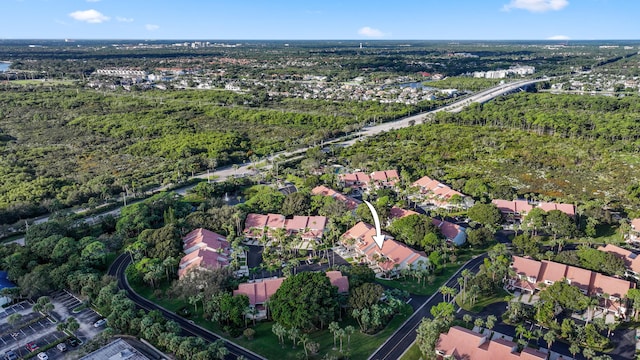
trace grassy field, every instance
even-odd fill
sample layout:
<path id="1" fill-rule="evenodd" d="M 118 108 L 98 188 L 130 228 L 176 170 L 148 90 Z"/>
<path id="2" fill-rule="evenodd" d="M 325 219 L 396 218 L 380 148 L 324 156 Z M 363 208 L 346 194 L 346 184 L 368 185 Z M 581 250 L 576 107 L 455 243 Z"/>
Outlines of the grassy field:
<path id="1" fill-rule="evenodd" d="M 478 298 L 475 304 L 472 306 L 469 304 L 464 304 L 459 301 L 460 297 L 457 295 L 456 300 L 457 305 L 467 311 L 474 312 L 476 313 L 482 311 L 485 307 L 494 303 L 505 301 L 505 297 L 510 294 L 505 291 L 501 289 L 498 292 L 490 296 Z"/>
<path id="2" fill-rule="evenodd" d="M 147 286 L 138 284 L 131 284 L 133 289 L 140 295 L 169 310 L 175 312 L 183 307 L 188 306 L 192 313 L 191 319 L 199 325 L 239 345 L 247 348 L 269 359 L 299 359 L 304 356 L 304 349 L 299 344 L 294 348 L 291 340 L 286 339 L 284 346 L 278 343 L 278 338 L 273 334 L 272 329 L 273 322 L 258 322 L 254 328 L 256 332 L 254 340 L 248 340 L 244 337 L 230 338 L 228 334 L 224 333 L 219 325 L 210 321 L 203 319 L 201 306 L 196 313 L 193 306 L 178 300 L 157 297 L 154 293 L 158 290 L 165 291 L 168 285 L 163 286 L 159 289 L 153 289 Z M 411 307 L 407 305 L 402 313 L 395 316 L 383 330 L 373 335 L 364 334 L 357 330 L 351 337 L 349 345 L 347 338 L 343 338 L 343 356 L 348 353 L 350 359 L 367 359 L 412 313 Z M 321 359 L 327 354 L 340 357 L 339 349 L 333 350 L 333 335 L 326 330 L 316 331 L 309 334 L 311 340 L 320 344 L 319 353 L 309 357 L 311 359 Z M 358 329 L 357 323 L 351 319 L 346 319 L 339 324 L 341 328 L 351 325 Z"/>
<path id="3" fill-rule="evenodd" d="M 400 359 L 401 360 L 419 360 L 421 357 L 421 353 L 417 344 L 414 342 L 411 346 Z"/>

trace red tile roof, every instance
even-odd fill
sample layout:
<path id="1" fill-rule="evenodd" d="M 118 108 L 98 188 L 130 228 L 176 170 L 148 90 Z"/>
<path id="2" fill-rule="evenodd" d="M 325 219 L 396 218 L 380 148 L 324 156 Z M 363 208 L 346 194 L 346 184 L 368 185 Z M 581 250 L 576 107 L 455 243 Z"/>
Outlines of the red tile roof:
<path id="1" fill-rule="evenodd" d="M 311 192 L 315 195 L 319 195 L 328 196 L 332 197 L 337 200 L 344 203 L 349 210 L 355 210 L 358 205 L 362 203 L 361 201 L 347 196 L 325 186 L 316 186 Z"/>
<path id="2" fill-rule="evenodd" d="M 455 239 L 461 232 L 465 231 L 463 227 L 448 221 L 445 221 L 436 219 L 432 219 L 432 223 L 437 227 L 438 227 L 443 236 L 449 240 Z"/>
<path id="3" fill-rule="evenodd" d="M 420 188 L 420 192 L 423 194 L 433 203 L 440 206 L 442 205 L 446 205 L 454 195 L 458 195 L 465 198 L 465 195 L 436 180 L 432 179 L 428 176 L 424 176 L 418 180 L 413 183 L 412 186 Z"/>
<path id="4" fill-rule="evenodd" d="M 393 206 L 390 211 L 389 216 L 390 219 L 397 219 L 412 215 L 417 215 L 418 213 L 412 210 L 403 209 L 396 206 Z"/>
<path id="5" fill-rule="evenodd" d="M 538 207 L 547 212 L 550 211 L 554 210 L 558 210 L 572 217 L 576 216 L 575 215 L 575 209 L 574 205 L 570 204 L 563 203 L 543 202 L 538 203 Z"/>
<path id="6" fill-rule="evenodd" d="M 239 284 L 238 289 L 233 291 L 233 295 L 236 296 L 241 294 L 248 295 L 250 305 L 256 305 L 263 304 L 278 290 L 285 278 L 270 278 L 268 279 L 260 279 L 253 282 Z M 348 278 L 339 271 L 330 271 L 326 273 L 332 285 L 337 287 L 339 293 L 348 293 L 349 287 Z"/>
<path id="7" fill-rule="evenodd" d="M 371 181 L 379 182 L 384 183 L 390 186 L 394 186 L 398 182 L 400 178 L 398 174 L 397 170 L 387 170 L 385 171 L 377 171 L 373 172 L 370 176 Z"/>
<path id="8" fill-rule="evenodd" d="M 186 274 L 189 270 L 197 266 L 210 269 L 215 269 L 229 265 L 228 256 L 229 256 L 230 246 L 225 237 L 214 232 L 201 228 L 192 231 L 183 238 L 183 248 L 186 254 L 180 261 L 178 272 L 179 279 Z"/>
<path id="9" fill-rule="evenodd" d="M 598 250 L 615 254 L 615 255 L 624 260 L 626 267 L 636 273 L 640 274 L 640 256 L 628 250 L 608 243 L 605 247 L 599 246 Z"/>
<path id="10" fill-rule="evenodd" d="M 513 256 L 513 262 L 512 267 L 518 275 L 536 278 L 536 282 L 540 283 L 546 280 L 554 282 L 562 280 L 564 278 L 571 280 L 571 283 L 587 291 L 587 295 L 601 295 L 605 293 L 618 298 L 623 298 L 627 293 L 629 289 L 635 288 L 635 284 L 625 280 L 600 274 L 592 271 L 554 262 L 544 261 L 541 262 L 530 259 L 517 256 Z"/>
<path id="11" fill-rule="evenodd" d="M 640 218 L 636 218 L 636 219 L 631 220 L 631 226 L 632 230 L 637 231 L 635 232 L 640 232 Z"/>
<path id="12" fill-rule="evenodd" d="M 516 214 L 525 215 L 534 207 L 525 200 L 506 200 L 496 199 L 491 202 L 504 214 Z"/>
<path id="13" fill-rule="evenodd" d="M 294 216 L 293 219 L 285 220 L 285 227 L 289 234 L 295 233 L 299 233 L 303 239 L 316 238 L 320 239 L 323 235 L 327 222 L 327 218 L 323 216 Z"/>
<path id="14" fill-rule="evenodd" d="M 365 255 L 368 261 L 383 270 L 388 271 L 393 269 L 396 263 L 400 269 L 407 267 L 412 264 L 422 260 L 426 266 L 429 263 L 425 253 L 414 250 L 406 245 L 395 240 L 387 234 L 383 233 L 386 237 L 381 250 L 372 238 L 377 233 L 374 227 L 363 222 L 360 222 L 341 236 L 343 240 L 349 238 L 356 239 L 355 249 L 363 255 Z M 382 259 L 388 259 L 384 262 L 379 262 L 374 259 L 376 254 Z"/>
<path id="15" fill-rule="evenodd" d="M 457 326 L 452 326 L 446 334 L 440 334 L 439 339 L 436 345 L 436 352 L 442 355 L 451 356 L 456 359 L 483 360 L 501 360 L 520 359 L 533 360 L 546 359 L 548 355 L 537 350 L 528 348 L 524 349 L 521 353 L 517 353 L 517 343 L 503 339 L 488 340 L 486 335 L 479 334 L 467 329 Z"/>

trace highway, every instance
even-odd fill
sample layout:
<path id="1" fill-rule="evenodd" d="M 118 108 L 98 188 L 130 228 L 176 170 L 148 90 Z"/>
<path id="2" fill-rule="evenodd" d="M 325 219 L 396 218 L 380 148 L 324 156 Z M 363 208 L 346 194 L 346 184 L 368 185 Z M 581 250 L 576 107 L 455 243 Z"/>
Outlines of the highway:
<path id="1" fill-rule="evenodd" d="M 430 311 L 431 307 L 445 300 L 440 292 L 436 292 L 419 307 L 410 318 L 387 339 L 368 359 L 371 360 L 396 360 L 401 358 L 402 354 L 412 345 L 416 338 L 416 331 L 423 317 L 432 318 Z M 459 287 L 457 280 L 463 270 L 468 268 L 471 272 L 476 273 L 487 255 L 484 254 L 469 261 L 454 274 L 444 285 L 455 289 Z"/>
<path id="2" fill-rule="evenodd" d="M 548 80 L 548 78 L 541 79 L 529 79 L 506 83 L 482 91 L 443 107 L 430 111 L 420 113 L 382 124 L 363 128 L 359 131 L 323 143 L 323 145 L 335 144 L 342 146 L 349 146 L 362 139 L 392 130 L 420 124 L 427 119 L 429 115 L 442 111 L 458 112 L 473 103 L 484 103 L 494 98 L 513 91 L 519 88 L 531 85 L 539 82 Z M 189 179 L 211 179 L 217 181 L 223 181 L 232 177 L 251 175 L 254 171 L 254 166 L 260 165 L 263 161 L 267 163 L 261 166 L 264 170 L 270 168 L 272 163 L 296 156 L 300 156 L 311 147 L 306 147 L 290 151 L 284 151 L 274 154 L 255 164 L 248 162 L 221 167 L 214 171 L 194 175 Z M 99 221 L 102 216 L 108 215 L 119 216 L 121 207 L 87 217 L 83 221 L 93 223 Z M 179 194 L 183 194 L 195 185 L 187 185 L 173 190 Z M 30 224 L 38 224 L 48 221 L 49 216 L 44 216 L 32 220 Z M 170 185 L 166 185 L 146 192 L 152 194 L 167 190 Z M 76 214 L 82 214 L 88 209 L 77 209 L 71 211 Z M 13 241 L 24 246 L 24 237 Z"/>
<path id="3" fill-rule="evenodd" d="M 226 359 L 235 359 L 242 355 L 245 359 L 258 360 L 264 360 L 265 358 L 257 354 L 228 341 L 209 331 L 197 325 L 193 324 L 184 318 L 138 295 L 130 286 L 126 278 L 125 271 L 131 260 L 130 256 L 127 253 L 119 255 L 108 270 L 108 274 L 117 278 L 118 285 L 119 289 L 125 290 L 128 297 L 139 307 L 147 311 L 156 310 L 160 311 L 165 318 L 177 322 L 181 327 L 185 334 L 193 336 L 198 336 L 209 342 L 214 342 L 220 339 L 224 341 L 229 353 Z"/>

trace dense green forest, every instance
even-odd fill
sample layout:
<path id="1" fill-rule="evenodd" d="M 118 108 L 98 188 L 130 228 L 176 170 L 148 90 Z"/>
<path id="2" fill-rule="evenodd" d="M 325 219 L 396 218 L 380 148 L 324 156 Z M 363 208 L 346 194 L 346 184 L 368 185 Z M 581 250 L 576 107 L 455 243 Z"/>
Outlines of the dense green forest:
<path id="1" fill-rule="evenodd" d="M 43 212 L 84 203 L 92 199 L 109 199 L 125 190 L 135 192 L 150 187 L 177 181 L 192 173 L 271 154 L 281 150 L 299 147 L 357 130 L 369 120 L 383 121 L 407 114 L 413 108 L 396 104 L 367 106 L 357 102 L 321 103 L 303 100 L 274 101 L 261 107 L 246 105 L 256 98 L 251 95 L 240 95 L 223 91 L 199 91 L 124 93 L 105 93 L 61 87 L 52 89 L 40 86 L 4 88 L 0 92 L 0 223 L 5 224 Z"/>
<path id="2" fill-rule="evenodd" d="M 537 134 L 531 131 L 487 126 L 476 126 L 449 124 L 425 124 L 383 134 L 343 150 L 342 156 L 347 163 L 370 170 L 393 168 L 403 169 L 415 180 L 424 175 L 429 175 L 449 184 L 455 188 L 479 199 L 503 198 L 510 199 L 516 196 L 538 199 L 559 200 L 582 203 L 596 201 L 602 206 L 636 206 L 640 204 L 637 195 L 631 196 L 640 178 L 636 170 L 640 159 L 629 141 L 621 140 L 614 142 L 599 137 L 586 142 L 582 139 Z"/>

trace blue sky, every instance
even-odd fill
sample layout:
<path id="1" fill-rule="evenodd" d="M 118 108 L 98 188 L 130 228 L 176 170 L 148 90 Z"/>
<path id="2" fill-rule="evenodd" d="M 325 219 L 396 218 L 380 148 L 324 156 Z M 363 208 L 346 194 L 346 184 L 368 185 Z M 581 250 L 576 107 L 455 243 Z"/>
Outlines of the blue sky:
<path id="1" fill-rule="evenodd" d="M 0 39 L 263 39 L 333 39 L 446 40 L 532 40 L 555 39 L 590 40 L 615 39 L 640 39 L 640 28 L 637 24 L 637 17 L 640 12 L 640 0 L 370 0 L 178 0 L 0 0 Z"/>

